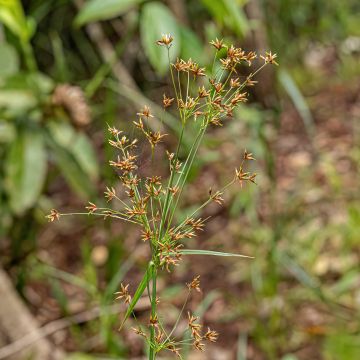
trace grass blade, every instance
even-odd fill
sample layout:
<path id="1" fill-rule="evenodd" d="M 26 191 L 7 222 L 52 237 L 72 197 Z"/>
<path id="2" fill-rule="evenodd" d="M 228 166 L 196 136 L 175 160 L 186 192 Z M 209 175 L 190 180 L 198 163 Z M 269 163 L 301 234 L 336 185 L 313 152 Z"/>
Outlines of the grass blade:
<path id="1" fill-rule="evenodd" d="M 216 251 L 204 250 L 196 250 L 188 249 L 179 250 L 182 255 L 208 255 L 212 256 L 231 257 L 237 257 L 248 258 L 252 259 L 255 257 L 240 254 L 230 253 L 220 252 Z"/>
<path id="2" fill-rule="evenodd" d="M 150 264 L 147 269 L 142 280 L 141 281 L 136 291 L 130 304 L 129 305 L 119 329 L 119 331 L 121 330 L 124 324 L 134 309 L 135 306 L 138 301 L 142 295 L 148 284 L 152 274 L 153 268 L 153 264 Z"/>
<path id="3" fill-rule="evenodd" d="M 279 80 L 281 84 L 291 99 L 295 107 L 302 119 L 304 123 L 307 132 L 310 136 L 314 134 L 314 120 L 310 109 L 304 96 L 301 92 L 299 88 L 289 72 L 283 70 L 279 72 Z"/>

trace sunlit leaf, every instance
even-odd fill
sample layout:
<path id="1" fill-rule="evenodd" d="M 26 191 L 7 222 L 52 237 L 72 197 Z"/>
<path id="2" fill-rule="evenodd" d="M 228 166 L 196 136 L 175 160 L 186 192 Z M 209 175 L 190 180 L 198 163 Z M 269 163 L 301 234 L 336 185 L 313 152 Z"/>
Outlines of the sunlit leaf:
<path id="1" fill-rule="evenodd" d="M 114 18 L 118 16 L 127 12 L 128 10 L 142 2 L 144 0 L 93 0 L 86 2 L 74 21 L 77 26 L 81 26 L 87 23 L 96 21 L 101 20 L 106 20 Z"/>
<path id="2" fill-rule="evenodd" d="M 14 90 L 0 89 L 0 108 L 10 109 L 12 114 L 13 113 L 15 114 L 23 112 L 28 109 L 36 105 L 36 99 L 34 95 L 30 91 L 26 90 Z"/>
<path id="3" fill-rule="evenodd" d="M 231 20 L 232 28 L 239 36 L 245 36 L 249 29 L 249 23 L 244 12 L 242 7 L 241 4 L 240 4 L 233 0 L 223 0 L 225 6 L 228 12 L 229 16 Z"/>
<path id="4" fill-rule="evenodd" d="M 74 157 L 86 175 L 90 177 L 90 179 L 95 180 L 98 178 L 99 171 L 98 167 L 98 163 L 94 149 L 88 137 L 84 133 L 78 132 L 70 125 L 64 122 L 53 122 L 48 125 L 52 135 L 58 144 L 67 149 Z"/>
<path id="5" fill-rule="evenodd" d="M 23 41 L 27 42 L 33 34 L 35 29 L 35 25 L 34 21 L 26 18 L 23 10 L 22 5 L 20 0 L 0 0 L 0 20 L 14 35 L 18 37 Z"/>
<path id="6" fill-rule="evenodd" d="M 47 162 L 43 134 L 38 130 L 26 129 L 22 129 L 12 144 L 8 153 L 5 166 L 5 183 L 6 189 L 9 199 L 9 203 L 12 210 L 19 215 L 23 213 L 35 204 L 42 190 L 45 179 L 47 167 Z"/>
<path id="7" fill-rule="evenodd" d="M 168 54 L 166 49 L 162 46 L 157 46 L 156 41 L 160 39 L 162 34 L 171 34 L 174 39 L 170 51 L 170 61 L 174 61 L 179 54 L 181 46 L 180 32 L 176 20 L 168 8 L 160 2 L 152 2 L 144 5 L 141 14 L 140 24 L 141 24 L 140 30 L 142 45 L 147 56 L 151 64 L 159 74 L 164 74 L 168 68 Z"/>
<path id="8" fill-rule="evenodd" d="M 95 189 L 94 185 L 88 175 L 83 169 L 72 152 L 67 148 L 58 143 L 54 137 L 49 136 L 48 141 L 53 151 L 57 165 L 61 171 L 63 176 L 66 180 L 71 188 L 80 196 L 85 199 L 87 199 L 95 194 Z"/>
<path id="9" fill-rule="evenodd" d="M 211 0 L 201 0 L 204 5 L 217 21 L 221 25 L 225 26 L 230 29 L 234 31 L 238 36 L 244 36 L 247 32 L 249 28 L 248 20 L 247 19 L 242 8 L 242 4 L 236 1 L 232 0 L 219 0 L 215 1 Z"/>
<path id="10" fill-rule="evenodd" d="M 0 43 L 0 78 L 5 78 L 12 75 L 18 71 L 19 67 L 19 60 L 17 54 L 15 50 L 10 44 L 4 43 Z"/>

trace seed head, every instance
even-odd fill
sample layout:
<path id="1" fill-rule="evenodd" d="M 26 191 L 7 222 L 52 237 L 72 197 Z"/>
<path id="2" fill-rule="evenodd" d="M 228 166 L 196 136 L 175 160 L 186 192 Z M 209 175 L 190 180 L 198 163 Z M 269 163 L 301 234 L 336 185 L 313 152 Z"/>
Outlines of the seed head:
<path id="1" fill-rule="evenodd" d="M 219 40 L 217 37 L 215 40 L 210 41 L 210 44 L 215 47 L 218 51 L 222 49 L 224 47 L 223 40 L 224 39 Z"/>
<path id="2" fill-rule="evenodd" d="M 174 353 L 177 357 L 181 359 L 182 358 L 180 353 L 180 349 L 178 348 L 176 348 L 175 344 L 171 343 L 173 342 L 168 342 L 170 343 L 166 344 L 166 348 L 170 351 Z"/>
<path id="3" fill-rule="evenodd" d="M 251 74 L 247 77 L 246 82 L 246 86 L 253 86 L 258 82 L 251 79 L 253 75 Z"/>
<path id="4" fill-rule="evenodd" d="M 107 187 L 106 190 L 108 191 L 104 192 L 104 193 L 108 203 L 109 202 L 112 200 L 116 197 L 116 192 L 114 188 L 112 186 L 111 188 Z"/>
<path id="5" fill-rule="evenodd" d="M 145 338 L 147 338 L 147 337 L 144 331 L 139 327 L 137 328 L 131 328 L 135 333 L 136 334 L 141 336 Z"/>
<path id="6" fill-rule="evenodd" d="M 215 331 L 209 329 L 211 328 L 208 328 L 208 330 L 205 334 L 203 338 L 211 342 L 216 342 L 218 337 L 218 333 Z"/>
<path id="7" fill-rule="evenodd" d="M 90 202 L 88 203 L 89 205 L 85 207 L 88 211 L 90 215 L 91 214 L 93 213 L 97 210 L 97 206 L 94 203 Z"/>
<path id="8" fill-rule="evenodd" d="M 173 37 L 169 34 L 162 34 L 161 40 L 160 38 L 157 42 L 156 40 L 156 44 L 161 46 L 165 46 L 169 47 L 169 46 L 172 42 L 173 41 Z"/>
<path id="9" fill-rule="evenodd" d="M 151 314 L 149 321 L 149 325 L 152 326 L 157 327 L 158 325 L 158 319 L 156 313 L 153 317 Z"/>
<path id="10" fill-rule="evenodd" d="M 170 107 L 172 103 L 174 100 L 174 98 L 171 98 L 167 97 L 164 93 L 163 95 L 163 107 L 165 108 Z"/>
<path id="11" fill-rule="evenodd" d="M 190 70 L 195 77 L 200 76 L 205 76 L 205 68 L 200 68 L 198 64 L 194 63 L 190 66 Z"/>
<path id="12" fill-rule="evenodd" d="M 54 222 L 55 220 L 59 220 L 60 216 L 60 214 L 56 209 L 52 209 L 48 215 L 46 217 L 49 221 L 50 222 Z"/>
<path id="13" fill-rule="evenodd" d="M 204 98 L 209 96 L 210 95 L 210 91 L 207 91 L 203 85 L 200 89 L 199 87 L 198 94 L 199 98 Z"/>
<path id="14" fill-rule="evenodd" d="M 129 284 L 128 283 L 125 287 L 121 282 L 120 287 L 120 291 L 119 291 L 114 294 L 118 296 L 114 299 L 116 300 L 120 300 L 123 299 L 125 304 L 130 304 L 131 300 L 131 297 L 128 290 L 129 286 Z"/>
<path id="15" fill-rule="evenodd" d="M 266 63 L 270 64 L 279 65 L 275 60 L 276 57 L 277 59 L 277 54 L 272 54 L 271 51 L 265 53 L 265 56 L 260 56 L 265 62 Z"/>
<path id="16" fill-rule="evenodd" d="M 244 150 L 244 154 L 243 156 L 244 160 L 256 160 L 253 156 L 253 154 L 252 153 L 248 153 L 246 149 Z"/>
<path id="17" fill-rule="evenodd" d="M 146 104 L 143 109 L 138 113 L 136 114 L 139 116 L 143 116 L 147 118 L 151 118 L 155 117 L 150 113 L 150 109 Z"/>
<path id="18" fill-rule="evenodd" d="M 144 241 L 148 241 L 152 238 L 153 234 L 151 230 L 146 230 L 145 232 L 144 229 L 141 233 L 141 239 Z"/>
<path id="19" fill-rule="evenodd" d="M 190 292 L 193 288 L 194 289 L 198 292 L 201 292 L 200 285 L 200 275 L 199 275 L 195 277 L 191 282 L 186 284 Z"/>
<path id="20" fill-rule="evenodd" d="M 188 64 L 182 59 L 177 58 L 176 62 L 173 64 L 172 65 L 178 72 L 185 71 L 188 69 Z"/>
<path id="21" fill-rule="evenodd" d="M 215 202 L 221 206 L 224 201 L 224 199 L 222 197 L 223 193 L 219 191 L 218 191 L 213 195 L 210 194 L 211 199 Z"/>
<path id="22" fill-rule="evenodd" d="M 240 83 L 239 78 L 235 78 L 237 79 L 232 79 L 230 80 L 230 84 L 231 88 L 235 88 L 240 87 Z"/>
<path id="23" fill-rule="evenodd" d="M 202 342 L 201 344 L 201 340 L 195 340 L 193 344 L 194 347 L 198 350 L 202 352 L 205 351 L 205 346 Z"/>
<path id="24" fill-rule="evenodd" d="M 114 127 L 110 127 L 108 124 L 108 130 L 111 135 L 115 137 L 119 136 L 119 135 L 123 132 L 119 130 Z"/>

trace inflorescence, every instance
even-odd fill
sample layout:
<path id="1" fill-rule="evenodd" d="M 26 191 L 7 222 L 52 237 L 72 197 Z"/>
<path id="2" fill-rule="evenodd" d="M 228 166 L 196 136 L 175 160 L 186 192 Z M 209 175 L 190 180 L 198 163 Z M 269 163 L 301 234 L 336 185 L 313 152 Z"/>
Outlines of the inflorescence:
<path id="1" fill-rule="evenodd" d="M 252 153 L 245 151 L 241 163 L 235 170 L 234 178 L 222 189 L 215 191 L 209 190 L 207 200 L 184 220 L 176 223 L 174 215 L 197 151 L 207 129 L 211 126 L 222 126 L 226 119 L 232 118 L 236 107 L 248 100 L 247 88 L 253 86 L 257 83 L 254 79 L 255 75 L 268 64 L 276 64 L 276 54 L 268 52 L 261 56 L 263 62 L 256 71 L 243 78 L 239 74 L 241 64 L 251 66 L 257 55 L 254 51 L 247 52 L 232 45 L 226 45 L 223 40 L 216 39 L 210 43 L 216 50 L 212 69 L 204 69 L 191 59 L 186 60 L 178 59 L 169 65 L 174 92 L 174 97 L 163 94 L 162 104 L 165 112 L 176 105 L 181 123 L 181 132 L 175 154 L 166 150 L 165 155 L 169 165 L 170 178 L 164 181 L 161 176 L 155 175 L 143 178 L 138 173 L 137 139 L 130 139 L 120 130 L 109 126 L 110 139 L 109 143 L 119 154 L 108 163 L 117 173 L 124 190 L 120 195 L 114 187 L 107 188 L 104 194 L 108 204 L 117 201 L 120 206 L 114 207 L 99 207 L 93 203 L 88 204 L 84 213 L 105 218 L 109 217 L 122 220 L 138 225 L 141 229 L 141 240 L 148 243 L 151 249 L 151 261 L 155 269 L 164 269 L 169 272 L 181 261 L 184 240 L 193 238 L 204 229 L 207 220 L 197 216 L 211 201 L 221 205 L 224 201 L 222 197 L 225 189 L 237 181 L 241 186 L 246 182 L 256 183 L 256 174 L 245 170 L 247 162 L 255 160 Z M 161 350 L 169 350 L 180 358 L 181 346 L 190 341 L 177 341 L 172 335 L 177 324 L 169 334 L 157 315 L 156 305 L 159 301 L 155 294 L 151 299 L 153 305 L 149 322 L 150 336 L 141 325 L 133 329 L 138 334 L 146 339 L 154 356 Z M 152 130 L 155 126 L 148 126 L 155 116 L 146 104 L 137 114 L 137 119 L 133 122 L 135 126 L 148 142 L 152 151 L 161 143 L 167 134 Z M 189 312 L 188 317 L 188 326 L 193 346 L 200 351 L 204 351 L 204 341 L 215 342 L 218 336 L 216 332 L 209 329 L 204 332 L 198 318 Z M 190 119 L 196 122 L 198 132 L 184 162 L 179 162 L 179 151 L 183 143 L 183 137 L 187 124 Z M 120 290 L 115 294 L 117 300 L 123 300 L 128 306 L 132 300 L 128 285 L 121 284 Z M 169 53 L 173 40 L 172 35 L 163 35 L 157 44 L 165 47 Z M 198 275 L 187 285 L 188 295 L 194 290 L 200 292 L 200 281 Z M 51 221 L 59 220 L 62 215 L 74 215 L 58 213 L 54 208 L 47 217 Z M 203 83 L 194 91 L 194 84 L 200 77 Z M 225 49 L 226 55 L 218 60 L 221 49 Z M 215 71 L 216 60 L 219 65 Z"/>

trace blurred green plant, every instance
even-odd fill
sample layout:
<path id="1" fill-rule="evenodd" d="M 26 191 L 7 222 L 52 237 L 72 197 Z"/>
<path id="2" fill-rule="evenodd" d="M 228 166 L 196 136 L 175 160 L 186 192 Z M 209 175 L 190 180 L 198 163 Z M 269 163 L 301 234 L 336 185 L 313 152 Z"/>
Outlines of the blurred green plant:
<path id="1" fill-rule="evenodd" d="M 36 25 L 33 19 L 25 17 L 21 2 L 16 0 L 2 0 L 0 4 L 0 20 L 6 28 L 0 28 L 0 58 L 4 65 L 0 72 L 0 123 L 1 131 L 0 144 L 0 200 L 1 213 L 0 220 L 0 235 L 3 236 L 9 232 L 16 223 L 28 216 L 35 216 L 37 208 L 47 212 L 47 206 L 43 196 L 52 179 L 59 171 L 76 193 L 86 199 L 95 195 L 94 184 L 98 176 L 97 160 L 90 140 L 83 131 L 76 129 L 84 125 L 78 122 L 86 117 L 87 106 L 79 88 L 68 85 L 58 85 L 54 80 L 38 70 L 30 40 L 35 33 Z M 25 62 L 25 68 L 20 65 Z M 76 112 L 75 107 L 81 108 Z M 53 165 L 58 169 L 56 172 Z"/>

